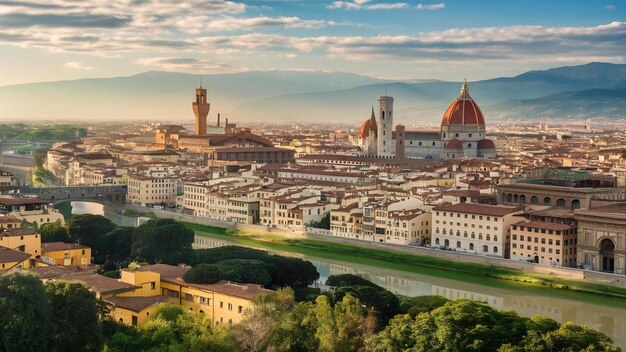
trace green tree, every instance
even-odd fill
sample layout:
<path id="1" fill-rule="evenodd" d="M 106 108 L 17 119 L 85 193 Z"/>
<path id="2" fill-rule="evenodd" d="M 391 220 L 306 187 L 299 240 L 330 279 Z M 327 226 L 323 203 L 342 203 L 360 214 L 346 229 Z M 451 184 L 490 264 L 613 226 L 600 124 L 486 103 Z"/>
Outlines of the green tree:
<path id="1" fill-rule="evenodd" d="M 42 243 L 55 242 L 66 242 L 66 243 L 71 241 L 68 235 L 67 230 L 61 223 L 60 221 L 55 221 L 57 222 L 44 224 L 39 228 L 39 232 L 41 235 L 41 239 Z"/>
<path id="2" fill-rule="evenodd" d="M 341 302 L 346 295 L 350 295 L 358 298 L 360 302 L 368 308 L 372 308 L 382 323 L 386 324 L 387 322 L 399 312 L 399 305 L 400 305 L 398 297 L 391 292 L 385 289 L 368 286 L 341 286 L 332 293 L 333 302 Z"/>
<path id="3" fill-rule="evenodd" d="M 316 268 L 311 262 L 303 260 L 299 258 L 294 258 L 279 256 L 273 256 L 269 263 L 271 266 L 270 274 L 272 278 L 271 286 L 275 288 L 289 286 L 295 289 L 307 287 L 320 277 Z"/>
<path id="4" fill-rule="evenodd" d="M 171 264 L 180 264 L 172 262 L 174 258 L 180 259 L 180 253 L 190 251 L 194 238 L 194 232 L 186 228 L 181 224 L 171 219 L 159 219 L 157 220 L 151 220 L 144 224 L 136 228 L 132 237 L 131 252 L 131 256 L 140 258 L 152 263 L 159 262 L 163 262 Z"/>
<path id="5" fill-rule="evenodd" d="M 233 281 L 241 283 L 253 283 L 265 286 L 269 285 L 271 283 L 272 279 L 267 269 L 267 265 L 263 262 L 258 260 L 244 259 L 232 259 L 219 262 L 217 265 L 220 273 L 221 279 Z"/>
<path id="6" fill-rule="evenodd" d="M 368 286 L 376 288 L 382 289 L 382 287 L 373 283 L 366 279 L 356 275 L 350 274 L 340 274 L 338 275 L 332 275 L 328 277 L 325 284 L 329 286 L 339 287 L 342 286 Z"/>
<path id="7" fill-rule="evenodd" d="M 318 221 L 312 220 L 305 226 L 311 227 L 325 229 L 330 229 L 330 212 L 326 212 L 322 218 Z"/>
<path id="8" fill-rule="evenodd" d="M 0 351 L 5 352 L 47 351 L 51 348 L 52 338 L 54 334 L 54 326 L 51 320 L 51 312 L 41 280 L 36 275 L 18 271 L 13 271 L 0 276 Z"/>
<path id="9" fill-rule="evenodd" d="M 102 251 L 106 261 L 118 263 L 130 257 L 132 236 L 135 230 L 133 227 L 120 227 L 114 229 L 105 235 L 101 243 Z"/>
<path id="10" fill-rule="evenodd" d="M 84 285 L 80 283 L 60 281 L 53 281 L 45 284 L 45 292 L 52 311 L 56 328 L 54 339 L 54 351 L 101 351 L 103 344 L 103 338 L 99 322 L 99 318 L 103 312 L 95 294 Z"/>
<path id="11" fill-rule="evenodd" d="M 414 318 L 421 313 L 428 312 L 440 307 L 450 301 L 446 298 L 441 296 L 419 296 L 415 297 L 407 298 L 402 299 L 399 310 L 403 313 L 407 313 L 413 318 Z"/>
<path id="12" fill-rule="evenodd" d="M 197 264 L 186 272 L 183 277 L 184 282 L 199 284 L 212 284 L 220 281 L 221 277 L 221 273 L 220 269 L 217 265 L 211 264 Z"/>
<path id="13" fill-rule="evenodd" d="M 110 220 L 100 215 L 84 214 L 75 215 L 66 224 L 68 235 L 71 240 L 85 245 L 91 247 L 95 254 L 97 256 L 101 255 L 101 242 L 105 235 L 113 230 L 115 226 Z"/>
<path id="14" fill-rule="evenodd" d="M 358 299 L 349 294 L 344 296 L 342 302 L 337 302 L 333 308 L 329 298 L 325 296 L 320 296 L 316 299 L 316 303 L 313 310 L 317 328 L 315 335 L 319 344 L 319 351 L 324 352 L 352 352 L 357 351 L 364 346 L 364 340 L 373 332 L 368 327 L 365 319 L 367 312 Z"/>

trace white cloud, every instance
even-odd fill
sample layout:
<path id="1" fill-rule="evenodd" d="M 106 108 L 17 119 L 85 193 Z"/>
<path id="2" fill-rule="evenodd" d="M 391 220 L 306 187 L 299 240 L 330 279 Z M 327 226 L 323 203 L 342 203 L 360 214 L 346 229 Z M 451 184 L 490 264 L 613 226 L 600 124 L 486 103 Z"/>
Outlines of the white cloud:
<path id="1" fill-rule="evenodd" d="M 420 3 L 415 7 L 419 10 L 437 10 L 445 8 L 445 4 L 443 3 L 436 3 L 426 4 Z"/>
<path id="2" fill-rule="evenodd" d="M 348 10 L 359 10 L 363 9 L 370 10 L 385 10 L 402 9 L 409 8 L 409 4 L 404 2 L 390 3 L 384 3 L 368 4 L 371 0 L 355 0 L 351 1 L 334 1 L 326 7 L 332 9 L 339 9 L 344 8 Z"/>
<path id="3" fill-rule="evenodd" d="M 606 5 L 605 8 L 606 10 L 610 11 L 614 11 L 616 8 L 616 6 L 612 4 L 608 4 L 610 5 Z"/>
<path id="4" fill-rule="evenodd" d="M 322 20 L 304 20 L 297 17 L 279 17 L 275 18 L 269 17 L 240 18 L 230 17 L 224 17 L 209 21 L 204 28 L 209 31 L 224 31 L 239 30 L 254 29 L 264 27 L 302 28 L 319 28 L 329 25 L 333 25 L 336 23 Z"/>
<path id="5" fill-rule="evenodd" d="M 94 68 L 90 66 L 88 66 L 79 61 L 72 61 L 70 62 L 65 63 L 63 67 L 67 69 L 78 70 L 86 71 L 91 70 Z"/>
<path id="6" fill-rule="evenodd" d="M 154 57 L 152 58 L 141 58 L 134 62 L 137 64 L 169 71 L 195 73 L 227 73 L 248 71 L 248 69 L 242 66 L 233 65 L 200 59 L 185 57 Z"/>
<path id="7" fill-rule="evenodd" d="M 401 2 L 403 3 L 383 3 L 375 4 L 367 6 L 368 11 L 369 10 L 385 10 L 400 9 L 404 9 L 409 8 L 409 4 L 407 3 Z"/>

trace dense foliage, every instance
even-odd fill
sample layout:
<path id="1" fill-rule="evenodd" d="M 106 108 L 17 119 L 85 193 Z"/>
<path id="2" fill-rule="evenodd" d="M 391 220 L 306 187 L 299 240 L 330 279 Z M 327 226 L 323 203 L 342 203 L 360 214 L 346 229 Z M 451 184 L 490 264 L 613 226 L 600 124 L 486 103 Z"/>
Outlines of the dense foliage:
<path id="1" fill-rule="evenodd" d="M 199 284 L 212 284 L 217 282 L 221 280 L 221 274 L 220 270 L 217 265 L 211 264 L 198 264 L 191 268 L 184 274 L 183 279 L 185 282 Z"/>
<path id="2" fill-rule="evenodd" d="M 55 221 L 57 222 L 44 224 L 37 230 L 41 235 L 41 239 L 42 243 L 53 242 L 69 242 L 70 240 L 67 231 L 66 227 L 63 226 L 60 221 Z"/>
<path id="3" fill-rule="evenodd" d="M 0 343 L 0 351 L 102 351 L 103 341 L 99 319 L 103 311 L 94 293 L 82 284 L 65 282 L 51 282 L 44 285 L 38 276 L 28 273 L 17 271 L 13 271 L 0 276 Z"/>
<path id="4" fill-rule="evenodd" d="M 74 216 L 67 222 L 66 226 L 68 235 L 71 241 L 80 243 L 90 247 L 94 256 L 100 256 L 102 253 L 102 241 L 106 234 L 112 231 L 116 226 L 108 219 L 100 215 L 84 214 Z"/>
<path id="5" fill-rule="evenodd" d="M 255 283 L 263 285 L 269 288 L 278 288 L 287 286 L 297 289 L 306 288 L 319 278 L 319 274 L 312 263 L 301 259 L 268 254 L 266 251 L 259 250 L 236 246 L 226 246 L 217 248 L 194 250 L 194 264 L 216 264 L 219 269 L 221 279 L 245 283 Z"/>
<path id="6" fill-rule="evenodd" d="M 244 311 L 244 321 L 232 326 L 225 324 L 216 326 L 207 314 L 189 311 L 178 305 L 161 305 L 152 319 L 139 328 L 120 324 L 107 317 L 92 292 L 81 284 L 59 281 L 43 284 L 39 278 L 29 273 L 17 271 L 0 275 L 0 351 L 103 351 L 117 352 L 128 351 L 161 351 L 184 352 L 216 351 L 233 352 L 303 352 L 308 351 L 335 352 L 407 352 L 430 351 L 462 352 L 469 351 L 528 352 L 620 351 L 608 337 L 593 329 L 569 323 L 560 324 L 546 317 L 523 318 L 513 312 L 501 311 L 490 307 L 484 302 L 465 300 L 450 301 L 440 297 L 416 297 L 403 300 L 400 310 L 419 312 L 414 316 L 410 314 L 398 314 L 387 324 L 374 310 L 351 293 L 344 294 L 340 299 L 332 294 L 320 295 L 313 301 L 296 301 L 293 288 L 284 288 L 254 297 L 252 309 Z M 368 285 L 340 286 L 376 289 Z"/>
<path id="7" fill-rule="evenodd" d="M 180 223 L 171 219 L 159 219 L 157 220 L 151 220 L 144 224 L 136 228 L 132 236 L 131 251 L 131 256 L 145 260 L 152 263 L 157 262 L 162 262 L 175 265 L 187 261 L 184 259 L 189 259 L 191 248 L 194 238 L 194 232 L 186 228 Z"/>

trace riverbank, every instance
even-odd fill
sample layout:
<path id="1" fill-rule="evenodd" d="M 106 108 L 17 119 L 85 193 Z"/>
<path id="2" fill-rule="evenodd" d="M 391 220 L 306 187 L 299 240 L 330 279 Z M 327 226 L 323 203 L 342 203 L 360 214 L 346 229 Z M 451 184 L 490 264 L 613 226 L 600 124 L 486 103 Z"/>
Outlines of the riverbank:
<path id="1" fill-rule="evenodd" d="M 588 300 L 599 302 L 603 300 L 602 296 L 616 298 L 611 300 L 623 307 L 626 307 L 626 289 L 612 286 L 527 273 L 515 270 L 486 265 L 462 263 L 432 257 L 396 252 L 392 250 L 371 249 L 348 245 L 308 239 L 288 239 L 272 234 L 248 234 L 222 228 L 182 222 L 185 226 L 195 231 L 198 235 L 227 241 L 242 245 L 278 251 L 291 252 L 326 259 L 345 261 L 357 264 L 375 265 L 394 270 L 399 270 L 435 276 L 494 287 L 509 288 L 523 287 L 541 289 L 543 294 L 547 291 L 557 291 L 560 295 L 577 296 L 584 294 Z"/>

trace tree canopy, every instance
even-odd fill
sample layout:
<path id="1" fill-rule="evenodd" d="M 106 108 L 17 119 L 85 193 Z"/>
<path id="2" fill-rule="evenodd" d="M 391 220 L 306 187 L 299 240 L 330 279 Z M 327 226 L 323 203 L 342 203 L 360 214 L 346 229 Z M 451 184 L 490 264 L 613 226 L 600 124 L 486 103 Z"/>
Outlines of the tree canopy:
<path id="1" fill-rule="evenodd" d="M 105 235 L 113 230 L 115 226 L 110 220 L 100 215 L 84 214 L 75 215 L 67 222 L 66 226 L 68 235 L 71 241 L 80 243 L 90 247 L 94 253 L 95 257 L 101 255 L 102 250 L 101 243 Z"/>
<path id="2" fill-rule="evenodd" d="M 181 253 L 186 253 L 190 251 L 194 238 L 194 232 L 184 227 L 182 224 L 171 219 L 159 219 L 157 220 L 151 220 L 144 224 L 136 228 L 132 237 L 131 252 L 131 256 L 145 260 L 152 263 L 159 262 L 163 262 L 176 265 L 180 263 Z"/>
<path id="3" fill-rule="evenodd" d="M 199 284 L 212 284 L 218 282 L 221 278 L 221 274 L 220 270 L 218 266 L 213 264 L 197 264 L 186 272 L 183 277 L 184 282 Z"/>

